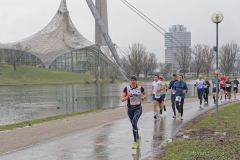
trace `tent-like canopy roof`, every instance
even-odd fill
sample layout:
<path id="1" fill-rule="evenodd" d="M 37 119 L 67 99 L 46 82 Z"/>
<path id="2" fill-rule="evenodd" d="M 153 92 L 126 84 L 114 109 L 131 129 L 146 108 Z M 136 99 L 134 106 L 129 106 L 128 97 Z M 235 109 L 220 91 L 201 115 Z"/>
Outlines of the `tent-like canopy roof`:
<path id="1" fill-rule="evenodd" d="M 59 56 L 70 51 L 83 48 L 92 46 L 94 44 L 81 35 L 72 22 L 66 4 L 66 0 L 61 0 L 60 6 L 56 14 L 47 26 L 43 29 L 37 33 L 25 39 L 13 43 L 1 44 L 0 42 L 0 48 L 7 49 L 13 49 L 27 52 L 32 54 L 36 56 L 47 66 L 48 66 Z"/>

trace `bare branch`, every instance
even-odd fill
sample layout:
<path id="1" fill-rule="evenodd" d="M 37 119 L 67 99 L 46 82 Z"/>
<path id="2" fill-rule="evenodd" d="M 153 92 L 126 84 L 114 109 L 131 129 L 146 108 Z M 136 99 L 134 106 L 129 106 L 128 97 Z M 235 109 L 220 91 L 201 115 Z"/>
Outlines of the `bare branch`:
<path id="1" fill-rule="evenodd" d="M 233 42 L 232 43 L 224 45 L 221 47 L 219 52 L 220 54 L 220 67 L 221 71 L 225 73 L 227 75 L 231 74 L 233 72 L 236 61 L 237 56 L 238 57 L 240 50 L 239 45 Z"/>
<path id="2" fill-rule="evenodd" d="M 179 47 L 177 50 L 176 58 L 181 71 L 184 73 L 184 77 L 185 75 L 185 74 L 189 68 L 190 63 L 191 59 L 191 52 L 190 48 L 183 46 L 185 47 Z"/>
<path id="3" fill-rule="evenodd" d="M 202 53 L 203 55 L 203 45 L 199 44 L 198 44 L 194 46 L 192 51 L 193 57 L 193 59 L 191 67 L 192 71 L 197 73 L 197 77 L 203 70 L 203 65 L 204 67 L 203 63 L 204 63 L 203 57 Z"/>

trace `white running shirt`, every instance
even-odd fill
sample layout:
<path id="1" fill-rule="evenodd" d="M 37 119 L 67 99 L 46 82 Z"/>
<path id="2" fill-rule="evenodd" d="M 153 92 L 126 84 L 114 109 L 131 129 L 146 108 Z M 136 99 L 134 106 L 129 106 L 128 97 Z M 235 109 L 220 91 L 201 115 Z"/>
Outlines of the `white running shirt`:
<path id="1" fill-rule="evenodd" d="M 160 98 L 162 94 L 161 90 L 159 90 L 163 87 L 163 83 L 159 80 L 157 81 L 153 81 L 152 84 L 152 88 L 153 88 L 152 92 L 155 96 L 156 98 Z"/>

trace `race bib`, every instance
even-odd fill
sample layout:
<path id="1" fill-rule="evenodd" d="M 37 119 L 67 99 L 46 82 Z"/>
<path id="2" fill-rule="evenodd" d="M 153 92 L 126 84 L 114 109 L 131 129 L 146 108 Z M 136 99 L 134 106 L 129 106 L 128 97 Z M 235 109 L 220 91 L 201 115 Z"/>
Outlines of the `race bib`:
<path id="1" fill-rule="evenodd" d="M 237 86 L 238 85 L 234 84 L 233 87 L 236 88 Z"/>
<path id="2" fill-rule="evenodd" d="M 140 105 L 141 103 L 141 101 L 140 96 L 138 96 L 132 95 L 130 98 L 130 105 L 137 106 L 135 105 Z"/>
<path id="3" fill-rule="evenodd" d="M 155 98 L 157 98 L 157 99 L 161 97 L 161 95 L 162 95 L 160 91 L 157 91 L 155 94 Z"/>
<path id="4" fill-rule="evenodd" d="M 226 87 L 230 87 L 231 85 L 230 84 L 226 84 Z"/>
<path id="5" fill-rule="evenodd" d="M 157 98 L 158 100 L 161 96 L 161 94 L 157 93 L 155 95 L 156 100 Z"/>
<path id="6" fill-rule="evenodd" d="M 214 89 L 217 85 L 215 84 L 213 84 Z"/>
<path id="7" fill-rule="evenodd" d="M 181 102 L 181 98 L 182 99 L 180 96 L 176 96 L 176 100 L 177 102 Z"/>

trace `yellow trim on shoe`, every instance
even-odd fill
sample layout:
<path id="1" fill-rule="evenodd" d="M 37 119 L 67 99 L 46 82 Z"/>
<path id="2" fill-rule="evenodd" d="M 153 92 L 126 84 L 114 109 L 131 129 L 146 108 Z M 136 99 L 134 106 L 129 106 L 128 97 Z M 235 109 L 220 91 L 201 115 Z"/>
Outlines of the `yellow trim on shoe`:
<path id="1" fill-rule="evenodd" d="M 135 142 L 133 142 L 132 147 L 132 149 L 137 149 L 139 147 L 139 143 Z"/>

